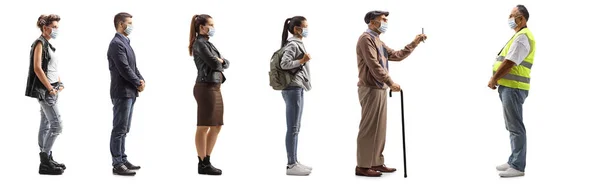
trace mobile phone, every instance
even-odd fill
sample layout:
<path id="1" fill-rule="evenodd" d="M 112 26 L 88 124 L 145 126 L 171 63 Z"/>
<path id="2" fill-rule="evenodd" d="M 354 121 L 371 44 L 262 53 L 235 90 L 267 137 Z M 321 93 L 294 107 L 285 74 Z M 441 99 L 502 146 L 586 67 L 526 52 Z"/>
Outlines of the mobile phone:
<path id="1" fill-rule="evenodd" d="M 424 28 L 422 28 L 422 34 L 424 34 Z M 423 39 L 422 41 L 424 43 L 425 43 Z"/>

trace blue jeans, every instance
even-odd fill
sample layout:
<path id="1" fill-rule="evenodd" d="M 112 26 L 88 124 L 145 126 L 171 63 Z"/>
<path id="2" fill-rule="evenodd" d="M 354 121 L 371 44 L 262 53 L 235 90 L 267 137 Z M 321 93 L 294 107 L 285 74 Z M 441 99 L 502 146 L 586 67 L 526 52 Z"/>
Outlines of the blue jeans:
<path id="1" fill-rule="evenodd" d="M 301 87 L 290 87 L 282 90 L 282 95 L 286 105 L 286 120 L 287 124 L 286 141 L 286 146 L 288 162 L 288 165 L 295 164 L 297 161 L 297 156 L 298 136 L 300 128 L 303 108 L 304 98 L 303 99 L 304 91 Z"/>
<path id="2" fill-rule="evenodd" d="M 58 95 L 51 95 L 47 93 L 44 99 L 40 99 L 39 102 L 41 109 L 41 119 L 38 136 L 38 144 L 40 148 L 40 151 L 49 154 L 51 153 L 52 147 L 57 137 L 62 131 L 62 123 L 61 116 L 58 109 L 57 105 Z"/>
<path id="3" fill-rule="evenodd" d="M 135 105 L 136 98 L 112 98 L 113 108 L 113 127 L 110 139 L 110 150 L 112 157 L 112 166 L 119 166 L 127 162 L 127 156 L 125 153 L 125 140 L 126 136 L 130 129 L 131 125 L 131 121 L 133 109 L 134 103 Z"/>
<path id="4" fill-rule="evenodd" d="M 509 131 L 510 135 L 511 148 L 512 152 L 508 160 L 508 164 L 513 168 L 520 171 L 524 172 L 526 164 L 526 153 L 527 149 L 526 140 L 526 130 L 523 121 L 523 105 L 528 95 L 528 91 L 524 90 L 499 86 L 498 90 L 500 98 L 502 102 L 503 108 L 503 112 L 505 121 L 506 129 Z"/>

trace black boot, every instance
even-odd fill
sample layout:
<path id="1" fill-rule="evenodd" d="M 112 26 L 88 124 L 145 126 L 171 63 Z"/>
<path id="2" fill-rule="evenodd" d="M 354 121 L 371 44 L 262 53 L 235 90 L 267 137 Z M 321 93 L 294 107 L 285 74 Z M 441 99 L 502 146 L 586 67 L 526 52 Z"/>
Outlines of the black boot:
<path id="1" fill-rule="evenodd" d="M 199 156 L 198 158 L 199 162 L 198 163 L 198 174 L 203 174 L 203 169 L 204 171 L 205 166 L 201 158 Z"/>
<path id="2" fill-rule="evenodd" d="M 64 170 L 66 170 L 66 166 L 64 164 L 60 163 L 59 163 L 56 161 L 54 161 L 52 153 L 52 151 L 50 151 L 49 156 L 50 162 L 54 164 L 54 165 L 63 169 Z"/>
<path id="3" fill-rule="evenodd" d="M 50 158 L 48 154 L 44 152 L 40 152 L 39 155 L 40 157 L 39 174 L 50 175 L 59 175 L 63 174 L 64 170 L 61 168 L 55 165 L 51 162 L 50 163 Z"/>
<path id="4" fill-rule="evenodd" d="M 199 170 L 199 174 L 214 175 L 221 175 L 222 173 L 222 171 L 221 170 L 214 167 L 210 162 L 210 156 L 206 156 L 203 161 L 202 159 L 201 161 L 203 166 L 201 170 Z"/>

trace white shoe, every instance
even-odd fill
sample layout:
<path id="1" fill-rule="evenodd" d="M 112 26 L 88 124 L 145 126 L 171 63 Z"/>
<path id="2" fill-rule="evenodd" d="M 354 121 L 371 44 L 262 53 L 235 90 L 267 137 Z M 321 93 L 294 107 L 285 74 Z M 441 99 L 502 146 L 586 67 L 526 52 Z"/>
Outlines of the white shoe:
<path id="1" fill-rule="evenodd" d="M 496 165 L 496 170 L 499 171 L 505 171 L 509 169 L 510 167 L 511 166 L 507 163 L 504 163 L 504 164 L 497 166 Z"/>
<path id="2" fill-rule="evenodd" d="M 310 174 L 311 172 L 311 171 L 305 168 L 304 168 L 297 164 L 292 164 L 294 165 L 288 165 L 286 170 L 286 174 L 288 175 L 301 176 L 306 176 Z"/>
<path id="3" fill-rule="evenodd" d="M 513 177 L 524 176 L 524 172 L 522 172 L 511 167 L 505 171 L 500 172 L 499 175 L 501 177 Z"/>
<path id="4" fill-rule="evenodd" d="M 310 171 L 312 171 L 312 167 L 308 166 L 305 165 L 298 162 L 297 161 L 297 165 Z"/>

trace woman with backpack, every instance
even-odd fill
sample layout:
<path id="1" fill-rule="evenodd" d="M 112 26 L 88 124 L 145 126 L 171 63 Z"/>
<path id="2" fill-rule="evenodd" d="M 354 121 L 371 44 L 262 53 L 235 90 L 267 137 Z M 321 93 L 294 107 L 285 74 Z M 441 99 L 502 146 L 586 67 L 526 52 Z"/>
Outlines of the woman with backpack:
<path id="1" fill-rule="evenodd" d="M 55 53 L 55 49 L 49 41 L 56 38 L 58 34 L 58 24 L 61 18 L 57 15 L 52 14 L 48 15 L 41 15 L 38 19 L 37 26 L 41 31 L 41 35 L 33 42 L 30 52 L 30 63 L 25 96 L 37 99 L 41 109 L 41 119 L 38 136 L 38 142 L 40 150 L 39 156 L 40 156 L 39 174 L 50 175 L 61 175 L 66 168 L 65 165 L 54 161 L 52 154 L 52 147 L 57 137 L 62 131 L 62 123 L 61 116 L 58 110 L 57 102 L 59 94 L 64 88 L 58 73 L 58 61 Z"/>
<path id="2" fill-rule="evenodd" d="M 197 127 L 195 141 L 199 161 L 198 166 L 198 173 L 209 175 L 222 175 L 222 170 L 213 166 L 210 161 L 210 157 L 223 123 L 224 106 L 220 89 L 221 84 L 225 82 L 226 78 L 223 74 L 224 70 L 228 68 L 230 63 L 227 59 L 224 59 L 216 48 L 209 40 L 215 33 L 213 20 L 211 16 L 203 14 L 201 15 L 194 15 L 191 22 L 189 46 L 188 45 L 189 53 L 193 57 L 198 73 L 193 91 L 197 104 Z"/>
<path id="3" fill-rule="evenodd" d="M 304 91 L 309 91 L 311 87 L 309 65 L 310 55 L 306 53 L 302 39 L 308 36 L 308 26 L 306 18 L 301 16 L 296 16 L 291 18 L 286 19 L 284 25 L 281 46 L 284 50 L 281 60 L 281 69 L 285 70 L 295 75 L 293 79 L 286 88 L 281 91 L 284 100 L 286 105 L 286 113 L 287 131 L 285 140 L 288 160 L 286 174 L 289 175 L 309 175 L 313 171 L 311 167 L 298 163 L 297 156 L 298 136 L 300 127 L 304 101 Z M 288 38 L 289 33 L 293 36 Z"/>

